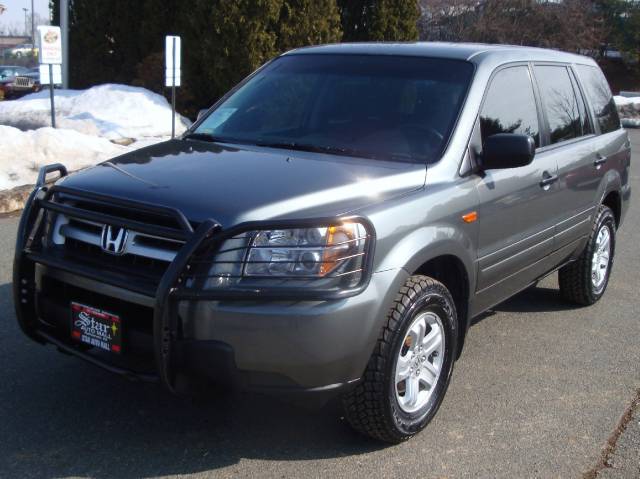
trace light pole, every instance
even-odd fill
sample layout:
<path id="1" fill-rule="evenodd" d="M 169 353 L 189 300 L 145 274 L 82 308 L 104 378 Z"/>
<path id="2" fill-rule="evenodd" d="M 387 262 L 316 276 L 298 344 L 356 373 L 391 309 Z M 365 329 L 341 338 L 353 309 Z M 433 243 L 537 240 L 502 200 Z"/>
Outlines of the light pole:
<path id="1" fill-rule="evenodd" d="M 25 19 L 25 29 L 24 27 L 25 36 L 28 36 L 28 10 L 27 8 L 23 8 Z"/>
<path id="2" fill-rule="evenodd" d="M 63 89 L 69 89 L 69 53 L 68 49 L 69 29 L 69 0 L 60 0 L 60 23 L 62 34 L 62 73 Z"/>
<path id="3" fill-rule="evenodd" d="M 34 0 L 31 0 L 31 30 L 32 58 L 36 57 L 35 56 L 35 28 L 34 7 Z"/>

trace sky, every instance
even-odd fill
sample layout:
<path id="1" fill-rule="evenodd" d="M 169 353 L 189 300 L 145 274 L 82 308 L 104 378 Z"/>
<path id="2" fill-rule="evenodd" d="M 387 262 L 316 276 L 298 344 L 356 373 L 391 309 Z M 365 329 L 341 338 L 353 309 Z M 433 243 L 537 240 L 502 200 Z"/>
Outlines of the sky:
<path id="1" fill-rule="evenodd" d="M 24 13 L 23 8 L 29 9 L 29 23 L 28 27 L 30 31 L 30 21 L 31 0 L 0 0 L 0 5 L 2 5 L 7 9 L 0 16 L 0 33 L 5 33 L 7 29 L 16 30 L 22 34 L 24 30 Z M 49 13 L 48 8 L 49 0 L 34 0 L 34 10 L 41 18 L 49 18 Z"/>

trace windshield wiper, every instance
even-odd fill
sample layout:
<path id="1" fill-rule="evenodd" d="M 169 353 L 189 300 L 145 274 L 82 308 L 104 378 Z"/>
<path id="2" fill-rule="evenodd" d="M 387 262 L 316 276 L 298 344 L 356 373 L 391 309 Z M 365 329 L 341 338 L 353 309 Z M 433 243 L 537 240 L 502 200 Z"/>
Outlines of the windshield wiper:
<path id="1" fill-rule="evenodd" d="M 305 144 L 294 142 L 276 142 L 272 143 L 268 142 L 260 142 L 255 145 L 262 147 L 266 147 L 296 150 L 340 155 L 353 156 L 363 156 L 364 153 L 349 149 L 340 147 Z"/>
<path id="2" fill-rule="evenodd" d="M 217 142 L 226 142 L 224 138 L 213 135 L 206 133 L 195 132 L 191 133 L 188 133 L 181 138 L 184 140 L 190 139 L 202 141 Z"/>

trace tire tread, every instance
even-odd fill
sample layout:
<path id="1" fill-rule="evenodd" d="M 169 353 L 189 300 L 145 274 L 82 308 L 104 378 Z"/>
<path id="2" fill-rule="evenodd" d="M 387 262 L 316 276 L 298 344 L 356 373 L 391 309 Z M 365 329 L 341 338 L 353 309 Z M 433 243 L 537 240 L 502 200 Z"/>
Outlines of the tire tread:
<path id="1" fill-rule="evenodd" d="M 591 259 L 593 252 L 594 243 L 593 239 L 597 232 L 602 222 L 602 216 L 609 215 L 614 218 L 613 212 L 606 205 L 600 205 L 595 219 L 593 222 L 588 242 L 580 256 L 577 260 L 570 263 L 561 268 L 558 273 L 558 277 L 560 292 L 561 296 L 566 300 L 573 303 L 586 306 L 595 303 L 601 296 L 604 291 L 596 297 L 591 292 Z M 612 237 L 612 246 L 611 255 L 613 256 L 614 239 Z"/>
<path id="2" fill-rule="evenodd" d="M 412 435 L 400 434 L 394 426 L 385 408 L 385 373 L 388 362 L 394 360 L 392 354 L 394 341 L 401 330 L 403 314 L 415 298 L 427 290 L 435 291 L 448 298 L 452 305 L 453 301 L 447 288 L 441 283 L 427 276 L 415 275 L 409 278 L 399 292 L 387 316 L 386 322 L 380 333 L 376 346 L 365 371 L 362 381 L 352 390 L 343 396 L 343 406 L 346 419 L 355 430 L 365 435 L 384 442 L 393 443 L 399 443 L 409 439 Z"/>

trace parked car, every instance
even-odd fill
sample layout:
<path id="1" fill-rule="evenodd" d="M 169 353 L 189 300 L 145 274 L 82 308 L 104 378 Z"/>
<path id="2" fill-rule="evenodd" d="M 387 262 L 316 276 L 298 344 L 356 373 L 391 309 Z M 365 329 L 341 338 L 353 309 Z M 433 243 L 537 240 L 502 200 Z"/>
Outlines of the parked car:
<path id="1" fill-rule="evenodd" d="M 30 69 L 26 67 L 20 66 L 4 65 L 0 65 L 0 81 L 12 78 L 16 76 L 29 73 Z"/>
<path id="2" fill-rule="evenodd" d="M 14 56 L 12 57 L 20 58 L 32 55 L 32 51 L 34 56 L 37 55 L 37 49 L 34 50 L 33 45 L 29 43 L 23 43 L 25 44 L 20 44 L 8 50 L 9 55 Z"/>
<path id="3" fill-rule="evenodd" d="M 11 99 L 18 98 L 29 93 L 40 91 L 41 89 L 39 69 L 35 68 L 31 69 L 22 67 L 0 67 L 0 98 Z"/>
<path id="4" fill-rule="evenodd" d="M 158 382 L 177 393 L 202 377 L 227 387 L 287 395 L 306 402 L 341 396 L 347 420 L 360 432 L 385 442 L 400 442 L 419 432 L 431 421 L 442 401 L 473 318 L 557 270 L 561 296 L 577 305 L 592 305 L 604 295 L 611 274 L 617 233 L 629 205 L 630 146 L 602 72 L 590 58 L 549 50 L 507 46 L 416 44 L 346 44 L 305 48 L 282 55 L 255 72 L 213 106 L 181 138 L 144 148 L 69 176 L 61 164 L 44 168 L 22 216 L 16 248 L 14 291 L 18 322 L 27 336 L 126 377 Z M 53 185 L 45 181 L 53 174 L 62 176 Z"/>

